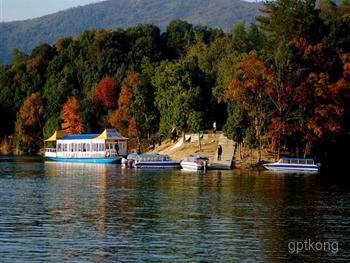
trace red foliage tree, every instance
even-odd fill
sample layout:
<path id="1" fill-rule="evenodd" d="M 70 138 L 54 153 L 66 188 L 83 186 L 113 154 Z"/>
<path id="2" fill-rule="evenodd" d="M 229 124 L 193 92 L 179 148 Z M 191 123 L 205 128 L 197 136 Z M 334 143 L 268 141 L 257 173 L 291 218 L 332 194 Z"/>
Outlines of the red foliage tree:
<path id="1" fill-rule="evenodd" d="M 107 109 L 111 108 L 115 103 L 116 101 L 116 81 L 110 77 L 106 77 L 101 80 L 98 85 L 95 91 L 94 96 L 94 101 L 96 104 L 100 104 L 100 103 Z"/>
<path id="2" fill-rule="evenodd" d="M 264 120 L 265 120 L 267 111 L 266 106 L 266 94 L 265 90 L 271 85 L 272 77 L 271 71 L 265 67 L 264 63 L 253 53 L 244 55 L 234 72 L 234 79 L 230 84 L 225 93 L 225 100 L 234 100 L 241 103 L 250 116 L 252 117 L 257 140 L 258 140 L 258 162 L 261 158 L 261 136 Z"/>
<path id="3" fill-rule="evenodd" d="M 61 119 L 63 120 L 62 127 L 68 134 L 80 134 L 84 132 L 84 126 L 81 120 L 81 117 L 79 112 L 78 111 L 80 107 L 75 97 L 72 97 L 68 99 L 68 101 L 64 104 L 63 109 L 63 111 L 61 115 Z"/>
<path id="4" fill-rule="evenodd" d="M 16 122 L 16 136 L 18 136 L 19 142 L 24 145 L 28 145 L 34 142 L 39 139 L 42 135 L 42 120 L 44 112 L 44 108 L 42 99 L 39 93 L 34 93 L 25 100 L 19 111 L 19 115 Z"/>
<path id="5" fill-rule="evenodd" d="M 116 129 L 121 132 L 122 135 L 131 137 L 137 137 L 137 130 L 136 123 L 130 112 L 130 108 L 132 100 L 132 86 L 137 84 L 139 81 L 138 75 L 132 71 L 123 82 L 121 91 L 119 96 L 118 103 L 118 108 L 110 115 L 109 119 L 109 123 Z"/>

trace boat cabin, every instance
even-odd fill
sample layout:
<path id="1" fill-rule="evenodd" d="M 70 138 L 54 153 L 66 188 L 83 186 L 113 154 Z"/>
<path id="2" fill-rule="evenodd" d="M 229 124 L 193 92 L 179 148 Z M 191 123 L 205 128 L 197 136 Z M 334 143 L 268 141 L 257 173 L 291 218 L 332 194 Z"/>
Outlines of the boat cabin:
<path id="1" fill-rule="evenodd" d="M 56 131 L 49 139 L 45 140 L 45 157 L 58 158 L 111 158 L 121 156 L 127 156 L 128 152 L 128 138 L 121 136 L 115 129 L 106 129 L 102 134 L 88 134 L 68 135 L 63 131 Z"/>
<path id="2" fill-rule="evenodd" d="M 128 160 L 134 160 L 148 162 L 166 161 L 168 161 L 170 160 L 170 156 L 166 155 L 154 154 L 129 154 L 127 157 Z"/>
<path id="3" fill-rule="evenodd" d="M 297 164 L 314 165 L 315 163 L 316 162 L 312 159 L 298 158 L 281 158 L 278 162 L 278 163 L 289 164 Z"/>

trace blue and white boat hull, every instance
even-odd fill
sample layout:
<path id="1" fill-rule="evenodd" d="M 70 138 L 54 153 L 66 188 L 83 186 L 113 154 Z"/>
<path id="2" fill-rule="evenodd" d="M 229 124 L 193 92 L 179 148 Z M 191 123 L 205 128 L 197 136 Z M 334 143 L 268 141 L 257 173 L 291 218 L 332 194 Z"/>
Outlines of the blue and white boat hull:
<path id="1" fill-rule="evenodd" d="M 301 171 L 305 171 L 318 172 L 320 168 L 320 166 L 316 165 L 311 165 L 295 164 L 291 164 L 273 163 L 269 163 L 271 164 L 266 164 L 262 165 L 267 169 L 272 170 L 286 170 Z"/>
<path id="2" fill-rule="evenodd" d="M 137 161 L 134 163 L 134 167 L 137 168 L 180 168 L 180 162 L 178 161 Z"/>
<path id="3" fill-rule="evenodd" d="M 109 158 L 63 158 L 47 157 L 46 159 L 50 161 L 59 162 L 64 162 L 83 163 L 96 163 L 107 164 L 120 163 L 121 159 L 121 157 Z"/>

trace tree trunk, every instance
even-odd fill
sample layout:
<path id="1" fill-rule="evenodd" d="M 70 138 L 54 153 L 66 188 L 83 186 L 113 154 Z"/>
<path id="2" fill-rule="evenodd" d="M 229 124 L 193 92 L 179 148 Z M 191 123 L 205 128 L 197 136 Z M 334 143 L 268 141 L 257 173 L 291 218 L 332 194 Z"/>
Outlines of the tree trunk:
<path id="1" fill-rule="evenodd" d="M 199 146 L 199 150 L 202 151 L 201 144 L 200 132 L 198 132 L 198 138 Z"/>
<path id="2" fill-rule="evenodd" d="M 304 151 L 304 156 L 303 156 L 305 159 L 308 153 L 309 155 L 311 144 L 309 141 L 308 143 L 306 143 Z"/>

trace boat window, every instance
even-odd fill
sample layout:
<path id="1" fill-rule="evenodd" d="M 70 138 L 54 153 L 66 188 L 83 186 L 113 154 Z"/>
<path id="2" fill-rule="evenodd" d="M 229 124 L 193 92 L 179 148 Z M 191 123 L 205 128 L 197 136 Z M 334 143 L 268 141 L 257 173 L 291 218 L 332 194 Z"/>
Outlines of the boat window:
<path id="1" fill-rule="evenodd" d="M 299 163 L 302 164 L 306 164 L 306 161 L 304 160 L 299 160 Z"/>
<path id="2" fill-rule="evenodd" d="M 101 143 L 99 145 L 99 151 L 104 151 L 104 145 L 105 144 Z"/>
<path id="3" fill-rule="evenodd" d="M 283 162 L 281 163 L 286 163 L 286 164 L 290 163 L 290 161 L 285 159 L 281 161 Z"/>
<path id="4" fill-rule="evenodd" d="M 124 150 L 125 150 L 125 142 L 120 142 L 118 143 L 119 149 Z"/>
<path id="5" fill-rule="evenodd" d="M 298 160 L 291 160 L 291 162 L 289 163 L 294 164 L 298 164 Z"/>
<path id="6" fill-rule="evenodd" d="M 307 164 L 314 164 L 314 161 L 312 160 L 307 160 Z"/>
<path id="7" fill-rule="evenodd" d="M 90 151 L 90 146 L 89 142 L 86 146 L 86 149 L 89 153 Z"/>

